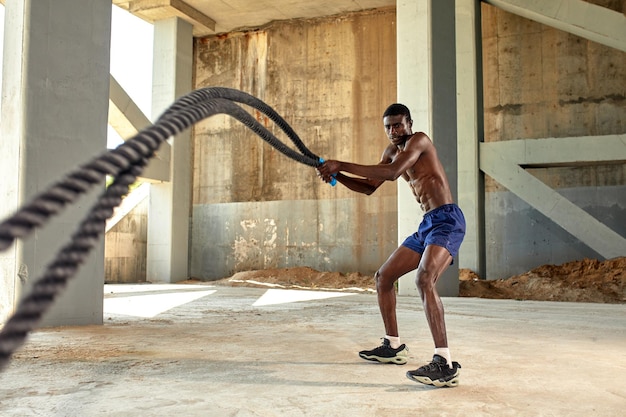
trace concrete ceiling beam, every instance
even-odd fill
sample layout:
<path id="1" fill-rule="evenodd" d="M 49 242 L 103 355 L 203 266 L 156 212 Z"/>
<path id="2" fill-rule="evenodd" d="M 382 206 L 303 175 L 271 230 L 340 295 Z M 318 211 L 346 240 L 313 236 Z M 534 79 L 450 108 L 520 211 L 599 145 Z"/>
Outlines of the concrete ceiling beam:
<path id="1" fill-rule="evenodd" d="M 556 0 L 552 1 L 536 0 L 482 0 L 483 2 L 520 16 L 584 38 L 626 52 L 626 14 L 618 12 L 580 0 Z"/>
<path id="2" fill-rule="evenodd" d="M 562 138 L 524 139 L 495 142 L 489 142 L 488 146 L 492 148 L 497 152 L 506 154 L 515 160 L 516 164 L 523 166 L 575 166 L 626 162 L 626 134 L 615 134 L 617 135 L 589 136 Z"/>
<path id="3" fill-rule="evenodd" d="M 122 138 L 126 139 L 135 135 L 141 130 L 153 124 L 149 119 L 141 110 L 127 93 L 116 80 L 113 76 L 110 76 L 109 111 L 109 123 Z"/>
<path id="4" fill-rule="evenodd" d="M 553 164 L 557 162 L 561 164 L 586 162 L 591 163 L 621 161 L 626 160 L 626 135 L 609 135 L 591 138 L 587 137 L 566 138 L 528 139 L 512 141 L 480 143 L 479 148 L 480 169 L 527 203 L 606 259 L 622 256 L 626 251 L 626 239 L 602 223 L 525 170 L 521 165 L 526 164 Z"/>
<path id="5" fill-rule="evenodd" d="M 109 109 L 108 124 L 125 140 L 135 136 L 138 132 L 153 124 L 115 79 L 112 75 L 110 77 Z M 140 177 L 140 181 L 149 182 L 161 182 L 170 181 L 171 145 L 166 142 L 160 146 Z"/>
<path id="6" fill-rule="evenodd" d="M 146 21 L 152 23 L 174 17 L 178 17 L 190 23 L 193 27 L 193 36 L 198 37 L 206 36 L 215 33 L 216 21 L 188 4 L 182 0 L 112 0 L 114 4 L 128 11 L 134 15 Z"/>

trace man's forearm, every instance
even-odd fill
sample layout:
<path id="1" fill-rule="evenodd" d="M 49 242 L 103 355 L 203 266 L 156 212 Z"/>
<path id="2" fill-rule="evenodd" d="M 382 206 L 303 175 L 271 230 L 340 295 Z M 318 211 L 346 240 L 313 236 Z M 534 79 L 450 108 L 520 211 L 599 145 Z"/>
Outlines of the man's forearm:
<path id="1" fill-rule="evenodd" d="M 371 179 L 384 181 L 389 180 L 395 180 L 398 176 L 394 170 L 390 165 L 382 164 L 371 166 L 362 165 L 348 162 L 341 162 L 339 170 L 353 174 L 362 177 Z"/>
<path id="2" fill-rule="evenodd" d="M 347 176 L 338 172 L 335 179 L 339 182 L 351 190 L 357 192 L 369 195 L 373 193 L 378 187 L 369 180 L 364 178 L 358 178 Z"/>

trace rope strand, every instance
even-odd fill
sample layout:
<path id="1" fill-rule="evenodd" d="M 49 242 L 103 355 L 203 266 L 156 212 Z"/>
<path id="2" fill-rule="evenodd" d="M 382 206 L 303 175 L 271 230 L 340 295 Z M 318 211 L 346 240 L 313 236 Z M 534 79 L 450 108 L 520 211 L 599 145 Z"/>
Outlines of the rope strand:
<path id="1" fill-rule="evenodd" d="M 0 331 L 0 371 L 6 367 L 12 355 L 25 341 L 28 336 L 89 255 L 104 233 L 106 220 L 112 216 L 114 208 L 118 206 L 124 196 L 163 142 L 190 127 L 201 120 L 220 113 L 226 114 L 238 120 L 269 144 L 288 157 L 309 166 L 318 167 L 321 159 L 309 150 L 285 120 L 267 104 L 257 98 L 238 90 L 218 87 L 212 87 L 194 91 L 180 98 L 165 111 L 153 125 L 145 129 L 115 149 L 106 152 L 71 172 L 63 179 L 53 184 L 12 215 L 0 223 L 0 252 L 11 246 L 16 239 L 25 238 L 97 184 L 102 184 L 106 175 L 112 176 L 115 180 L 99 197 L 66 245 L 61 249 L 40 278 L 36 280 L 30 292 L 19 303 L 17 309 Z M 278 139 L 246 111 L 233 102 L 249 105 L 264 114 L 284 132 L 300 152 L 296 152 Z"/>

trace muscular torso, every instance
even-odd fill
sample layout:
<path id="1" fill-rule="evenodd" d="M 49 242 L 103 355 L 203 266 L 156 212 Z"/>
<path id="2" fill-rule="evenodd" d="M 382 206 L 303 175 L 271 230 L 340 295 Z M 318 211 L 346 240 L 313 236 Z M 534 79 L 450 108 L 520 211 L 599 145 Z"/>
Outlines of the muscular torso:
<path id="1" fill-rule="evenodd" d="M 396 158 L 403 152 L 413 152 L 416 147 L 422 150 L 415 163 L 404 172 L 402 176 L 408 183 L 423 211 L 427 212 L 442 205 L 454 203 L 446 175 L 442 165 L 437 155 L 437 152 L 431 141 L 424 135 L 413 135 L 405 144 L 403 148 L 401 149 L 394 145 L 389 146 L 386 153 L 392 162 Z M 418 144 L 410 144 L 409 142 L 416 140 L 421 142 Z"/>

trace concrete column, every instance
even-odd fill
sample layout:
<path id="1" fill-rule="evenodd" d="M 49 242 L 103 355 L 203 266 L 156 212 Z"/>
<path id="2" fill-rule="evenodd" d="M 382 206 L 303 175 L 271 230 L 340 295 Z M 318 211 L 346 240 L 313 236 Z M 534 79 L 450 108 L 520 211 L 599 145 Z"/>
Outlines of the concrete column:
<path id="1" fill-rule="evenodd" d="M 480 276 L 485 278 L 484 177 L 479 166 L 479 144 L 484 138 L 483 122 L 482 47 L 480 1 L 474 0 L 456 0 L 457 77 L 458 141 L 458 191 L 459 204 L 463 211 L 467 222 L 466 235 L 459 254 L 459 267 L 472 270 Z"/>
<path id="2" fill-rule="evenodd" d="M 4 218 L 80 163 L 106 150 L 111 18 L 111 0 L 11 0 L 5 4 L 5 29 L 3 63 L 3 85 L 0 136 L 0 195 L 2 199 L 0 215 Z M 31 236 L 0 254 L 0 323 L 13 313 L 19 299 L 41 275 L 56 253 L 68 240 L 104 188 L 102 186 L 80 200 Z M 94 324 L 102 324 L 104 269 L 104 245 L 100 244 L 43 319 L 42 326 Z"/>
<path id="3" fill-rule="evenodd" d="M 170 181 L 151 185 L 148 221 L 147 280 L 151 282 L 174 282 L 186 279 L 188 275 L 188 256 L 191 188 L 191 129 L 170 140 L 171 148 Z M 154 120 L 179 97 L 191 91 L 192 85 L 193 45 L 192 25 L 178 17 L 156 22 L 154 26 L 153 91 L 152 111 Z"/>
<path id="4" fill-rule="evenodd" d="M 454 19 L 455 5 L 453 0 L 397 0 L 397 57 L 398 101 L 408 106 L 412 113 L 414 131 L 423 131 L 433 140 L 446 171 L 455 200 L 457 185 L 456 104 L 455 41 Z M 422 218 L 422 214 L 418 205 L 404 181 L 398 181 L 398 233 L 399 243 L 410 234 L 416 231 L 418 225 Z M 441 296 L 458 296 L 458 261 L 439 278 L 437 288 Z M 399 279 L 399 293 L 404 295 L 417 294 L 414 272 Z"/>

